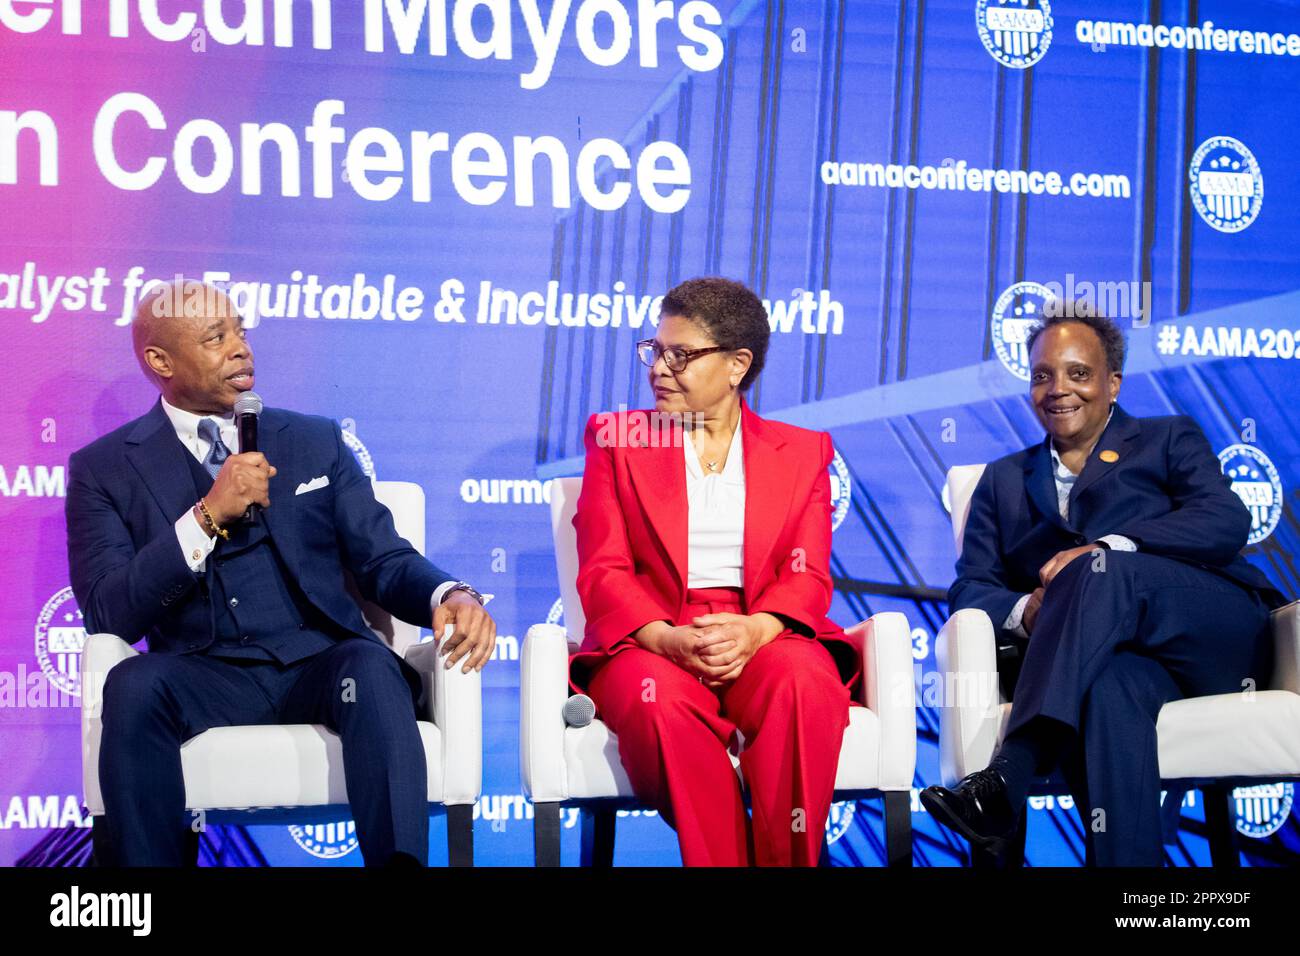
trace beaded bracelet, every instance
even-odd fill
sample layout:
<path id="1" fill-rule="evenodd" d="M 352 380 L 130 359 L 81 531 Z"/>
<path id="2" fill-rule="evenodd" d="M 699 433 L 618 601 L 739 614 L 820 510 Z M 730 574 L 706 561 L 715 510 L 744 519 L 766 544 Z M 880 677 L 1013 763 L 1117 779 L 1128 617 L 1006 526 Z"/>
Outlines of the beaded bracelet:
<path id="1" fill-rule="evenodd" d="M 204 500 L 200 499 L 197 503 L 198 508 L 209 532 L 215 535 L 220 535 L 224 540 L 229 540 L 229 531 L 218 525 L 213 518 L 207 508 Z"/>

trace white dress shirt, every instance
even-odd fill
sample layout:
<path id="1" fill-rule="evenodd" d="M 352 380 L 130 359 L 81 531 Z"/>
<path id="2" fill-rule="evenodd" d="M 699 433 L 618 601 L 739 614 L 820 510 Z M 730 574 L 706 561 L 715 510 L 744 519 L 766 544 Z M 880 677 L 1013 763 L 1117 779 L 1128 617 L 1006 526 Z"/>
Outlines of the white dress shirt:
<path id="1" fill-rule="evenodd" d="M 162 406 L 180 441 L 201 464 L 206 459 L 211 449 L 211 444 L 199 434 L 199 424 L 204 417 L 210 418 L 217 424 L 221 440 L 233 455 L 238 452 L 239 444 L 238 430 L 232 413 L 225 416 L 202 416 L 173 406 L 162 398 Z M 196 573 L 204 572 L 207 557 L 216 546 L 217 538 L 209 536 L 191 509 L 176 521 L 175 530 L 182 553 L 190 569 Z M 438 605 L 457 582 L 453 580 L 440 584 L 431 595 L 431 607 Z"/>
<path id="2" fill-rule="evenodd" d="M 175 407 L 162 398 L 162 407 L 172 425 L 179 440 L 201 464 L 211 451 L 211 443 L 199 435 L 199 424 L 206 416 L 217 424 L 221 440 L 233 455 L 238 449 L 238 434 L 233 415 L 221 416 L 211 415 L 203 416 Z M 191 509 L 177 520 L 175 528 L 180 548 L 190 569 L 197 573 L 202 573 L 208 556 L 215 547 L 216 538 L 208 535 Z"/>
<path id="3" fill-rule="evenodd" d="M 1053 476 L 1057 492 L 1058 510 L 1062 519 L 1069 522 L 1069 501 L 1072 490 L 1079 476 L 1065 466 L 1054 447 L 1054 443 L 1049 440 L 1049 446 L 1053 467 Z M 1006 618 L 1003 627 L 1020 637 L 1028 637 L 1022 622 L 1024 610 L 1031 595 L 1025 593 L 1018 601 Z M 1136 543 L 1124 536 L 1116 534 L 1102 535 L 1098 540 L 1106 543 L 1113 551 L 1137 551 Z"/>
<path id="4" fill-rule="evenodd" d="M 683 437 L 688 503 L 688 588 L 742 587 L 745 501 L 745 482 L 741 428 L 738 422 L 732 437 L 725 465 L 720 472 L 707 471 L 700 460 L 689 432 Z"/>

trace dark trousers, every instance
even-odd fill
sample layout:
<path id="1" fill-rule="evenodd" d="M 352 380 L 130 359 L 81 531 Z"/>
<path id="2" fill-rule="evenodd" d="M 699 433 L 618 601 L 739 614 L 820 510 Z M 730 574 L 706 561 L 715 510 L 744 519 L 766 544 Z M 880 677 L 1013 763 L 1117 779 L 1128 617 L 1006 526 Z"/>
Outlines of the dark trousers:
<path id="1" fill-rule="evenodd" d="M 342 640 L 315 655 L 289 665 L 252 660 L 228 660 L 202 655 L 145 654 L 120 662 L 106 675 L 99 773 L 114 864 L 125 866 L 182 866 L 187 832 L 193 821 L 186 815 L 180 744 L 215 726 L 320 723 L 340 734 L 348 794 L 360 848 L 367 865 L 384 864 L 400 851 L 427 865 L 428 816 L 426 760 L 416 721 L 413 684 L 404 664 L 382 644 L 357 637 Z"/>
<path id="2" fill-rule="evenodd" d="M 1109 551 L 1077 558 L 1059 573 L 1047 590 L 1018 675 L 1007 736 L 1039 718 L 1053 718 L 1076 731 L 1076 746 L 1064 757 L 1088 838 L 1090 859 L 1103 866 L 1160 866 L 1163 860 L 1156 719 L 1164 703 L 1186 697 L 1232 693 L 1267 686 L 1271 661 L 1267 607 L 1258 595 L 1211 571 L 1151 554 Z"/>

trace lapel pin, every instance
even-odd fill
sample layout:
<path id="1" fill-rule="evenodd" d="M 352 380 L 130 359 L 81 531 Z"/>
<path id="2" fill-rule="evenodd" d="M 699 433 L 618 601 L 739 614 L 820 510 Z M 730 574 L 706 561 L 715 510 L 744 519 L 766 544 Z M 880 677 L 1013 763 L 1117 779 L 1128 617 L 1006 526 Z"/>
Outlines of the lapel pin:
<path id="1" fill-rule="evenodd" d="M 1120 458 L 1116 451 L 1110 449 L 1101 451 L 1099 457 L 1103 462 L 1110 463 L 1114 463 Z"/>

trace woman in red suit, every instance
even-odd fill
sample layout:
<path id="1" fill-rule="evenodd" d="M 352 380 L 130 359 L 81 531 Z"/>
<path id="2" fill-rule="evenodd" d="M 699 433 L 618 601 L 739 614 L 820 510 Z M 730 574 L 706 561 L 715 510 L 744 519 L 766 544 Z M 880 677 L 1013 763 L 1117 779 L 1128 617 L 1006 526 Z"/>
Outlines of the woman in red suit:
<path id="1" fill-rule="evenodd" d="M 833 453 L 829 435 L 758 418 L 741 397 L 763 368 L 770 331 L 766 312 L 757 297 L 742 285 L 717 277 L 684 281 L 664 297 L 657 336 L 637 345 L 655 395 L 655 410 L 597 414 L 587 423 L 585 474 L 574 520 L 579 558 L 578 589 L 588 624 L 582 649 L 572 660 L 573 683 L 593 697 L 602 718 L 618 738 L 620 757 L 639 799 L 654 807 L 677 832 L 685 865 L 814 865 L 818 862 L 848 712 L 854 659 L 842 630 L 826 618 L 834 592 L 828 570 L 831 535 L 828 467 Z M 751 795 L 752 823 L 728 751 L 738 730 L 746 742 L 739 761 Z"/>

